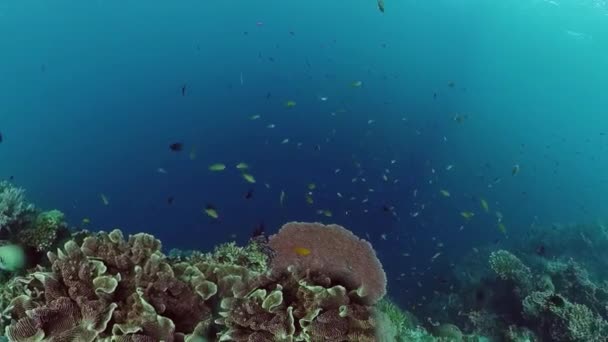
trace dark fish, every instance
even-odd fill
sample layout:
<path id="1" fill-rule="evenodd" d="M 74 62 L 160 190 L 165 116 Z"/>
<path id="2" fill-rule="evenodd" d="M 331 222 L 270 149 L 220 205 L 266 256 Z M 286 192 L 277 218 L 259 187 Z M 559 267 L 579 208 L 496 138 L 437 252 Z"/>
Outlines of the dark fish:
<path id="1" fill-rule="evenodd" d="M 437 93 L 435 93 L 437 92 L 433 93 L 433 99 L 437 99 Z"/>
<path id="2" fill-rule="evenodd" d="M 249 189 L 245 194 L 244 197 L 245 199 L 249 199 L 253 198 L 254 193 L 253 189 Z"/>
<path id="3" fill-rule="evenodd" d="M 181 92 L 182 96 L 185 96 L 187 87 L 186 83 L 185 85 L 184 83 L 181 87 Z"/>
<path id="4" fill-rule="evenodd" d="M 243 34 L 244 35 L 248 35 L 248 31 L 244 31 Z"/>
<path id="5" fill-rule="evenodd" d="M 546 250 L 544 245 L 540 245 L 540 246 L 536 248 L 536 254 L 538 254 L 540 256 L 545 256 Z"/>
<path id="6" fill-rule="evenodd" d="M 252 239 L 265 235 L 265 226 L 263 221 L 262 221 L 257 225 L 255 226 L 251 236 Z"/>
<path id="7" fill-rule="evenodd" d="M 183 149 L 183 143 L 177 142 L 169 145 L 170 150 L 174 151 L 175 152 L 182 151 Z"/>
<path id="8" fill-rule="evenodd" d="M 448 83 L 448 85 L 450 88 L 454 88 L 455 84 L 452 80 L 451 82 Z"/>
<path id="9" fill-rule="evenodd" d="M 269 100 L 270 99 L 272 95 L 271 96 L 271 92 L 268 92 L 266 95 L 266 99 Z"/>
<path id="10" fill-rule="evenodd" d="M 271 62 L 275 62 L 275 59 L 272 57 L 268 57 L 268 60 Z"/>
<path id="11" fill-rule="evenodd" d="M 9 179 L 11 182 L 14 178 L 15 177 L 11 175 L 9 178 Z"/>
<path id="12" fill-rule="evenodd" d="M 321 149 L 321 146 L 318 144 L 315 145 L 315 150 L 318 151 L 322 150 Z"/>
<path id="13" fill-rule="evenodd" d="M 4 142 L 3 141 L 3 136 L 1 132 L 0 133 L 0 143 Z"/>
<path id="14" fill-rule="evenodd" d="M 289 33 L 291 36 L 295 36 L 295 32 L 293 31 L 289 31 Z"/>
<path id="15" fill-rule="evenodd" d="M 480 303 L 485 302 L 486 296 L 485 292 L 481 289 L 478 289 L 475 293 L 475 297 L 476 301 Z"/>
<path id="16" fill-rule="evenodd" d="M 167 199 L 167 203 L 170 205 L 173 204 L 174 200 L 174 197 L 173 196 L 169 196 Z"/>
<path id="17" fill-rule="evenodd" d="M 390 206 L 385 204 L 385 205 L 382 206 L 382 210 L 385 212 L 392 212 L 394 210 L 394 206 Z"/>

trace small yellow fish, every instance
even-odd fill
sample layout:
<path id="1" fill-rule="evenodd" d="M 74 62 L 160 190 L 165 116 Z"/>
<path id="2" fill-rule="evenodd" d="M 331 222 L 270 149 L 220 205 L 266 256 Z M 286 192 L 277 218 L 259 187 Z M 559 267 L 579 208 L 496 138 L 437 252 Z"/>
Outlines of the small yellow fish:
<path id="1" fill-rule="evenodd" d="M 312 191 L 312 190 L 316 189 L 316 185 L 315 183 L 311 183 L 307 185 L 307 188 Z"/>
<path id="2" fill-rule="evenodd" d="M 506 226 L 503 224 L 505 223 L 499 222 L 497 226 L 499 231 L 504 234 L 508 233 L 507 232 Z"/>
<path id="3" fill-rule="evenodd" d="M 441 252 L 438 252 L 434 254 L 431 258 L 431 262 L 432 262 L 442 254 Z"/>
<path id="4" fill-rule="evenodd" d="M 261 115 L 256 115 L 258 114 L 250 116 L 250 120 L 256 120 L 261 118 Z"/>
<path id="5" fill-rule="evenodd" d="M 306 256 L 310 254 L 311 252 L 311 250 L 307 248 L 301 247 L 295 247 L 294 250 L 295 253 L 300 256 Z"/>
<path id="6" fill-rule="evenodd" d="M 90 219 L 88 218 L 83 218 L 82 220 L 82 224 L 85 225 L 89 224 L 90 223 Z"/>
<path id="7" fill-rule="evenodd" d="M 286 107 L 291 108 L 296 106 L 296 102 L 291 100 L 287 101 L 286 100 L 285 105 Z"/>
<path id="8" fill-rule="evenodd" d="M 519 164 L 515 164 L 512 169 L 512 176 L 514 176 L 518 174 L 520 170 L 520 168 Z"/>
<path id="9" fill-rule="evenodd" d="M 241 162 L 236 165 L 236 169 L 242 170 L 247 169 L 249 168 L 248 164 Z"/>
<path id="10" fill-rule="evenodd" d="M 282 206 L 284 205 L 285 197 L 286 195 L 284 190 L 281 190 L 280 195 L 280 199 L 279 197 L 280 203 L 281 207 Z"/>
<path id="11" fill-rule="evenodd" d="M 104 205 L 106 206 L 109 205 L 109 201 L 105 194 L 100 194 L 100 197 L 103 204 Z"/>
<path id="12" fill-rule="evenodd" d="M 243 173 L 242 175 L 245 180 L 250 183 L 255 183 L 256 181 L 253 175 L 247 173 Z"/>
<path id="13" fill-rule="evenodd" d="M 221 163 L 217 163 L 209 166 L 209 170 L 212 171 L 216 172 L 225 170 L 226 169 L 226 165 Z"/>
<path id="14" fill-rule="evenodd" d="M 216 209 L 212 206 L 208 205 L 204 210 L 205 213 L 210 217 L 214 219 L 218 219 L 219 217 L 219 215 Z"/>
<path id="15" fill-rule="evenodd" d="M 324 210 L 323 213 L 324 216 L 328 217 L 332 217 L 333 215 L 331 211 L 329 210 Z"/>
<path id="16" fill-rule="evenodd" d="M 482 198 L 481 200 L 480 198 L 480 202 L 481 206 L 486 213 L 489 212 L 489 208 L 488 204 L 486 200 Z"/>
<path id="17" fill-rule="evenodd" d="M 445 197 L 449 197 L 452 195 L 446 190 L 440 190 L 441 195 Z"/>
<path id="18" fill-rule="evenodd" d="M 311 205 L 315 202 L 314 201 L 311 195 L 309 194 L 307 194 L 306 197 L 306 203 L 310 205 Z"/>
<path id="19" fill-rule="evenodd" d="M 460 213 L 462 217 L 463 217 L 468 220 L 468 219 L 472 218 L 475 214 L 473 212 L 469 212 L 465 211 Z"/>
<path id="20" fill-rule="evenodd" d="M 467 118 L 468 120 L 468 115 L 464 115 L 456 114 L 453 118 L 453 120 L 459 124 L 463 123 Z"/>
<path id="21" fill-rule="evenodd" d="M 352 88 L 353 87 L 356 87 L 357 88 L 362 86 L 362 81 L 355 81 L 351 83 Z"/>
<path id="22" fill-rule="evenodd" d="M 497 219 L 498 220 L 496 221 L 501 222 L 503 218 L 503 214 L 501 212 L 497 211 L 495 212 Z"/>

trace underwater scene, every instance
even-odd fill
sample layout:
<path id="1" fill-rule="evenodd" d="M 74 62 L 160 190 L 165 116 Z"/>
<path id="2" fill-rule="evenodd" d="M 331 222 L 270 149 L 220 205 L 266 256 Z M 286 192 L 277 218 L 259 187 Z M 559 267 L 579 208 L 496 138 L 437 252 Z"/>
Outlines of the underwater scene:
<path id="1" fill-rule="evenodd" d="M 0 341 L 234 342 L 410 342 L 483 342 L 608 341 L 608 0 L 448 0 L 226 1 L 4 0 L 0 6 Z"/>

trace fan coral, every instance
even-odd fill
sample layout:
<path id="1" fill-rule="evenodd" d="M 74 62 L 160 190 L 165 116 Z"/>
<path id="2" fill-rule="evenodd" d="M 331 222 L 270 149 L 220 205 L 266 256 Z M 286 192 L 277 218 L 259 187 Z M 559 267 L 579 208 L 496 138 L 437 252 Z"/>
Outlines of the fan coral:
<path id="1" fill-rule="evenodd" d="M 5 180 L 0 183 L 0 231 L 7 230 L 12 231 L 17 229 L 14 228 L 20 228 L 35 212 L 34 206 L 26 202 L 25 197 L 25 190 L 14 186 Z"/>
<path id="2" fill-rule="evenodd" d="M 272 275 L 258 279 L 255 288 L 246 295 L 222 300 L 221 307 L 225 310 L 221 314 L 223 318 L 216 320 L 218 324 L 224 325 L 228 328 L 220 336 L 220 341 L 289 341 L 293 340 L 306 341 L 375 341 L 375 332 L 376 322 L 373 316 L 373 309 L 363 304 L 356 292 L 351 291 L 340 285 L 333 285 L 330 279 L 317 274 L 299 274 L 293 266 L 279 276 Z"/>
<path id="3" fill-rule="evenodd" d="M 309 223 L 291 222 L 283 226 L 278 233 L 270 237 L 269 245 L 276 253 L 271 264 L 272 273 L 283 273 L 288 267 L 293 265 L 299 269 L 322 272 L 328 276 L 334 281 L 351 289 L 358 289 L 360 295 L 365 298 L 366 304 L 374 304 L 385 295 L 387 280 L 386 275 L 370 243 L 357 237 L 350 231 L 338 225 L 325 225 L 318 223 Z M 296 252 L 298 248 L 305 248 L 312 252 L 304 256 Z"/>

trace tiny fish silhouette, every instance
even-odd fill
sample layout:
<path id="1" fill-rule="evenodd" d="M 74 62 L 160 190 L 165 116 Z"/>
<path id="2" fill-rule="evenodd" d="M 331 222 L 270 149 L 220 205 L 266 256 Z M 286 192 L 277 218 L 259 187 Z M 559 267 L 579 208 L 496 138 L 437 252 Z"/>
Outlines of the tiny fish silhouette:
<path id="1" fill-rule="evenodd" d="M 169 145 L 170 150 L 177 152 L 183 150 L 183 143 L 177 142 Z"/>

